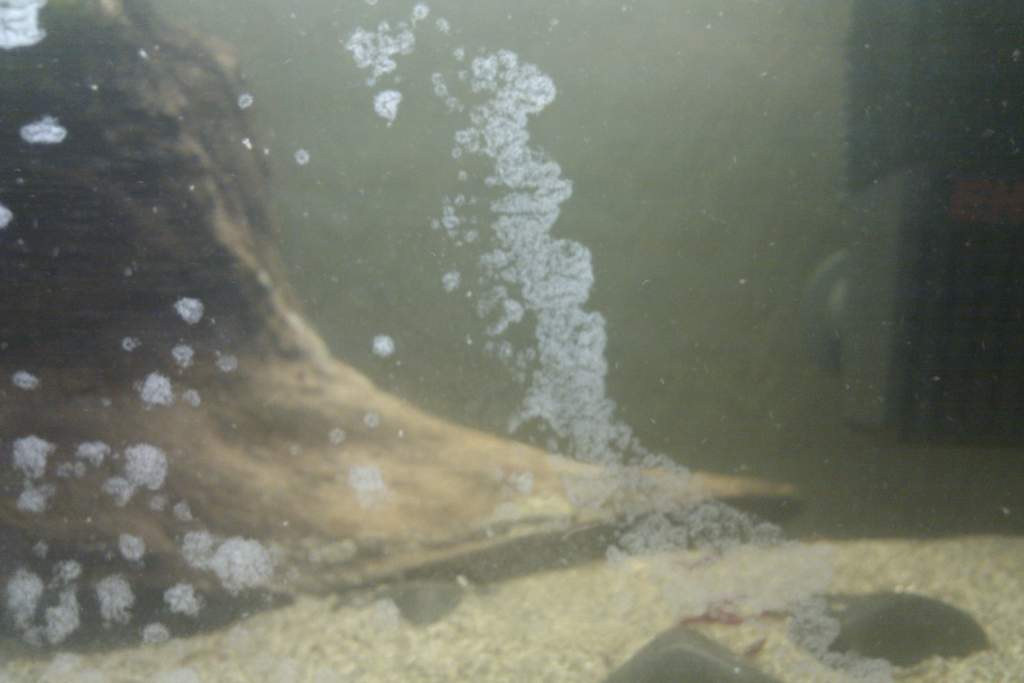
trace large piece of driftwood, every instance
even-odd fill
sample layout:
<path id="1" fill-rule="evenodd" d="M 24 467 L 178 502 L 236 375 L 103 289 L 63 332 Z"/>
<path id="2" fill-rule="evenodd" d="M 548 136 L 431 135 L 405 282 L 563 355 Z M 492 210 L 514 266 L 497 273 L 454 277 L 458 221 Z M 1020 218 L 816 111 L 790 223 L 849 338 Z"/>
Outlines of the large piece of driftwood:
<path id="1" fill-rule="evenodd" d="M 122 570 L 159 584 L 190 574 L 181 557 L 182 535 L 191 529 L 258 539 L 277 552 L 277 578 L 286 586 L 320 587 L 358 583 L 479 550 L 517 537 L 582 527 L 614 517 L 660 496 L 682 503 L 712 496 L 788 495 L 787 487 L 736 478 L 632 471 L 633 493 L 597 496 L 603 505 L 578 504 L 573 491 L 611 491 L 614 473 L 431 417 L 375 387 L 366 377 L 333 357 L 302 316 L 276 255 L 276 230 L 265 204 L 267 174 L 262 154 L 241 143 L 251 133 L 235 99 L 243 92 L 228 49 L 164 24 L 142 3 L 105 0 L 51 1 L 43 16 L 48 36 L 41 44 L 0 55 L 0 200 L 15 216 L 0 240 L 1 340 L 0 368 L 6 378 L 23 369 L 40 379 L 40 387 L 26 392 L 5 380 L 0 393 L 0 431 L 5 451 L 0 477 L 0 542 L 7 544 L 0 572 L 32 561 L 25 549 L 45 541 L 50 559 L 92 557 L 104 571 Z M 116 456 L 78 476 L 54 477 L 81 441 L 103 440 L 117 452 L 138 442 L 158 446 L 168 454 L 168 476 L 159 491 L 141 491 L 121 507 L 102 488 L 124 465 Z M 55 444 L 43 481 L 56 488 L 44 513 L 22 511 L 16 503 L 27 482 L 8 461 L 12 441 L 32 434 Z M 43 115 L 56 116 L 69 134 L 59 145 L 27 145 L 17 134 L 18 127 Z M 138 385 L 154 371 L 171 378 L 178 400 L 171 406 L 145 404 Z M 121 533 L 142 537 L 148 549 L 143 563 L 126 568 L 116 552 Z M 352 468 L 376 467 L 385 489 L 362 495 L 349 484 Z M 190 326 L 174 310 L 180 297 L 195 297 L 206 305 L 203 320 Z M 196 350 L 194 366 L 177 368 L 169 350 L 183 341 Z M 181 399 L 184 388 L 196 388 L 203 401 L 197 408 Z M 235 355 L 238 369 L 225 373 L 214 361 Z M 186 500 L 194 520 L 184 520 L 170 510 Z M 126 336 L 142 344 L 129 353 L 121 345 Z M 347 438 L 334 444 L 329 435 L 340 428 Z"/>

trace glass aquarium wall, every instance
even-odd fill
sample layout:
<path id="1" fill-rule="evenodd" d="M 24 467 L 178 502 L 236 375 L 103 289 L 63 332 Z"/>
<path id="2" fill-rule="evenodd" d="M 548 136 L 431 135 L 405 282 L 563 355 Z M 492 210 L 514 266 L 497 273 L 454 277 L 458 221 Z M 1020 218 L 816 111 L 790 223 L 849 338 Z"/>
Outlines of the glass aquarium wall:
<path id="1" fill-rule="evenodd" d="M 761 2 L 405 1 L 0 0 L 0 548 L 0 683 L 28 681 L 577 681 L 583 683 L 1016 680 L 1023 677 L 1021 460 L 1024 176 L 1019 152 L 1024 12 L 1011 3 L 766 0 Z"/>

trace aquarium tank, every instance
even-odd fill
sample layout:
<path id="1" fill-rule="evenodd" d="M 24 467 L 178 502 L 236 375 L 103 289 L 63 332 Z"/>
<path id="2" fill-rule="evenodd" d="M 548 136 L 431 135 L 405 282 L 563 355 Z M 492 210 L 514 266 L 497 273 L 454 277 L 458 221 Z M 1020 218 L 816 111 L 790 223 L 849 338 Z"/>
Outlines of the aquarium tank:
<path id="1" fill-rule="evenodd" d="M 315 683 L 454 682 L 649 683 L 958 682 L 1024 680 L 1024 76 L 1024 5 L 962 0 L 340 0 L 0 0 L 0 683 Z"/>

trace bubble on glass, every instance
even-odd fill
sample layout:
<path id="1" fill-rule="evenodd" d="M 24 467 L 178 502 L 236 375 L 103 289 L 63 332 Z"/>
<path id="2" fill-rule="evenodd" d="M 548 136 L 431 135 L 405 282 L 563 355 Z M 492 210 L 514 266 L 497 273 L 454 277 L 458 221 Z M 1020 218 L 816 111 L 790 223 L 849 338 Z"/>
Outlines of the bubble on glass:
<path id="1" fill-rule="evenodd" d="M 0 230 L 6 229 L 12 221 L 14 216 L 12 211 L 8 207 L 1 203 L 0 204 Z"/>
<path id="2" fill-rule="evenodd" d="M 161 512 L 166 509 L 168 502 L 167 496 L 160 494 L 158 494 L 150 497 L 148 504 L 149 509 L 155 512 Z"/>
<path id="3" fill-rule="evenodd" d="M 451 26 L 449 21 L 445 18 L 441 17 L 435 21 L 435 26 L 437 30 L 443 34 L 449 34 L 451 30 Z"/>
<path id="4" fill-rule="evenodd" d="M 232 594 L 237 594 L 244 590 L 263 587 L 272 579 L 273 565 L 270 553 L 258 541 L 236 537 L 232 537 L 222 542 L 204 566 L 216 574 L 225 590 Z"/>
<path id="5" fill-rule="evenodd" d="M 121 554 L 126 560 L 133 562 L 141 561 L 145 554 L 146 548 L 145 542 L 141 537 L 130 534 L 124 533 L 119 535 L 118 543 L 118 547 Z"/>
<path id="6" fill-rule="evenodd" d="M 237 357 L 231 354 L 219 354 L 215 363 L 221 372 L 228 373 L 235 371 L 238 368 L 239 362 Z"/>
<path id="7" fill-rule="evenodd" d="M 371 74 L 367 81 L 372 87 L 381 76 L 394 72 L 397 66 L 394 56 L 411 54 L 415 46 L 415 37 L 411 30 L 401 26 L 393 34 L 389 22 L 380 22 L 375 32 L 358 28 L 345 43 L 345 47 L 350 51 L 357 66 L 361 69 L 371 69 Z"/>
<path id="8" fill-rule="evenodd" d="M 202 319 L 204 312 L 204 306 L 202 302 L 196 298 L 186 297 L 181 297 L 174 305 L 178 314 L 184 321 L 190 325 L 195 325 Z"/>
<path id="9" fill-rule="evenodd" d="M 186 523 L 194 521 L 194 518 L 190 506 L 187 501 L 179 501 L 171 508 L 176 519 L 181 522 Z"/>
<path id="10" fill-rule="evenodd" d="M 375 336 L 372 341 L 372 352 L 379 357 L 384 358 L 388 357 L 394 354 L 396 347 L 394 340 L 391 336 L 383 334 Z"/>
<path id="11" fill-rule="evenodd" d="M 49 551 L 49 544 L 45 541 L 41 540 L 32 546 L 32 554 L 37 557 L 41 559 L 46 559 Z"/>
<path id="12" fill-rule="evenodd" d="M 194 588 L 191 584 L 182 582 L 166 589 L 163 596 L 164 602 L 172 613 L 195 617 L 200 613 L 203 605 L 201 598 L 196 592 Z"/>
<path id="13" fill-rule="evenodd" d="M 201 404 L 201 397 L 198 391 L 194 389 L 187 389 L 181 394 L 182 401 L 194 408 L 198 408 Z"/>
<path id="14" fill-rule="evenodd" d="M 174 394 L 170 380 L 165 376 L 157 372 L 152 372 L 145 379 L 139 388 L 139 394 L 144 404 L 149 408 L 156 406 L 171 406 L 174 402 Z"/>
<path id="15" fill-rule="evenodd" d="M 18 388 L 24 390 L 29 391 L 37 389 L 40 385 L 40 381 L 36 375 L 24 370 L 20 370 L 13 373 L 11 380 L 13 385 Z"/>
<path id="16" fill-rule="evenodd" d="M 121 574 L 115 574 L 99 580 L 95 587 L 95 592 L 101 617 L 105 623 L 127 624 L 131 618 L 131 610 L 135 602 L 135 596 L 128 581 Z"/>
<path id="17" fill-rule="evenodd" d="M 418 3 L 413 7 L 411 20 L 414 23 L 425 20 L 429 16 L 430 10 L 429 6 L 424 3 Z"/>
<path id="18" fill-rule="evenodd" d="M 295 163 L 300 166 L 304 166 L 308 164 L 310 160 L 310 153 L 305 148 L 300 148 L 295 151 L 294 156 Z"/>
<path id="19" fill-rule="evenodd" d="M 5 605 L 8 618 L 20 631 L 27 631 L 33 624 L 39 603 L 44 591 L 44 583 L 38 575 L 25 569 L 19 569 L 8 579 L 5 589 Z"/>
<path id="20" fill-rule="evenodd" d="M 363 418 L 363 422 L 366 427 L 370 429 L 376 429 L 380 424 L 380 417 L 378 413 L 370 411 L 366 413 Z"/>
<path id="21" fill-rule="evenodd" d="M 46 115 L 39 119 L 24 125 L 20 129 L 20 136 L 26 143 L 33 144 L 50 145 L 62 143 L 67 136 L 67 131 L 54 116 Z"/>
<path id="22" fill-rule="evenodd" d="M 141 346 L 141 340 L 137 337 L 127 336 L 122 339 L 121 344 L 122 349 L 127 352 L 132 352 Z"/>
<path id="23" fill-rule="evenodd" d="M 185 369 L 193 365 L 194 351 L 191 346 L 184 344 L 179 344 L 172 348 L 171 354 L 175 362 L 180 368 Z"/>
<path id="24" fill-rule="evenodd" d="M 464 60 L 466 55 L 464 47 L 458 47 L 453 50 L 452 55 L 455 60 L 460 62 Z"/>
<path id="25" fill-rule="evenodd" d="M 389 126 L 393 124 L 397 116 L 398 108 L 402 100 L 402 96 L 401 92 L 394 90 L 386 90 L 377 93 L 374 99 L 374 111 L 380 117 L 386 120 Z"/>
<path id="26" fill-rule="evenodd" d="M 339 446 L 346 440 L 346 434 L 344 430 L 340 428 L 334 428 L 329 432 L 328 437 L 330 444 L 334 446 Z"/>
<path id="27" fill-rule="evenodd" d="M 237 102 L 238 107 L 243 110 L 247 109 L 253 105 L 254 101 L 254 96 L 250 93 L 246 92 L 239 95 Z"/>
<path id="28" fill-rule="evenodd" d="M 77 447 L 75 452 L 75 456 L 80 459 L 87 461 L 95 467 L 101 466 L 107 456 L 111 453 L 111 449 L 109 445 L 101 441 L 81 442 Z"/>
<path id="29" fill-rule="evenodd" d="M 51 606 L 46 609 L 44 615 L 45 625 L 44 629 L 47 642 L 51 645 L 56 645 L 61 643 L 80 627 L 80 607 L 77 597 L 77 593 L 75 587 L 68 587 L 60 592 L 57 605 Z"/>
<path id="30" fill-rule="evenodd" d="M 20 494 L 16 502 L 16 506 L 19 511 L 32 514 L 40 514 L 46 510 L 48 505 L 48 501 L 53 497 L 56 491 L 55 487 L 51 484 L 36 485 L 29 481 L 25 481 L 23 490 Z"/>
<path id="31" fill-rule="evenodd" d="M 142 630 L 141 635 L 143 643 L 150 645 L 163 643 L 169 641 L 171 637 L 169 629 L 163 624 L 158 622 L 154 622 L 146 625 Z"/>
<path id="32" fill-rule="evenodd" d="M 349 468 L 348 477 L 348 484 L 355 492 L 358 500 L 363 507 L 370 507 L 385 498 L 387 494 L 387 489 L 380 468 L 375 465 L 355 465 Z"/>
<path id="33" fill-rule="evenodd" d="M 27 479 L 39 479 L 44 475 L 48 459 L 56 450 L 56 445 L 34 435 L 15 439 L 12 448 L 12 458 L 13 464 Z"/>
<path id="34" fill-rule="evenodd" d="M 128 503 L 134 495 L 136 489 L 126 478 L 119 476 L 115 476 L 107 479 L 102 486 L 102 491 L 113 498 L 115 505 L 122 507 Z"/>
<path id="35" fill-rule="evenodd" d="M 46 4 L 46 0 L 0 0 L 0 49 L 8 50 L 36 45 L 45 38 L 47 32 L 39 26 L 39 10 Z"/>
<path id="36" fill-rule="evenodd" d="M 450 293 L 459 288 L 461 281 L 461 274 L 457 271 L 448 271 L 442 277 L 442 285 L 445 292 Z"/>
<path id="37" fill-rule="evenodd" d="M 124 452 L 125 463 L 124 470 L 124 476 L 133 487 L 142 487 L 155 491 L 162 487 L 167 474 L 168 466 L 166 455 L 163 450 L 150 444 L 141 443 L 126 448 Z"/>

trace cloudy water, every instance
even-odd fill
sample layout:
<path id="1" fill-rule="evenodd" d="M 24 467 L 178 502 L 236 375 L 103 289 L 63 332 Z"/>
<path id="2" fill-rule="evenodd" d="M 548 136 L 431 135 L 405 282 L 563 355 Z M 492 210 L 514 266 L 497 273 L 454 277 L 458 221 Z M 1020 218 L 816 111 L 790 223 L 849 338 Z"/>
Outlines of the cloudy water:
<path id="1" fill-rule="evenodd" d="M 6 383 L 0 394 L 0 681 L 609 681 L 1008 681 L 1024 676 L 1021 588 L 1021 359 L 1021 163 L 1017 146 L 1024 42 L 1003 27 L 1023 18 L 1009 3 L 984 12 L 965 3 L 775 0 L 759 2 L 401 1 L 0 0 L 0 359 Z"/>

